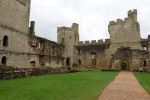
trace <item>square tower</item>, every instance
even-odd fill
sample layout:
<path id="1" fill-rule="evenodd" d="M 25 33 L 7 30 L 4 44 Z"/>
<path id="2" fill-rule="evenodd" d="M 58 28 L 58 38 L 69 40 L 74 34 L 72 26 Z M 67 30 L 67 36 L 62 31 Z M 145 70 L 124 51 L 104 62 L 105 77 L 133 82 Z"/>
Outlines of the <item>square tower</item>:
<path id="1" fill-rule="evenodd" d="M 117 19 L 116 23 L 115 21 L 111 21 L 109 24 L 108 29 L 109 27 L 110 38 L 111 48 L 112 52 L 115 52 L 118 48 L 123 47 L 130 47 L 132 49 L 141 49 L 141 44 L 140 46 L 141 39 L 140 30 L 140 26 L 137 20 L 137 10 L 132 10 L 134 11 L 129 10 L 131 11 L 128 11 L 128 17 L 123 20 L 119 19 Z"/>

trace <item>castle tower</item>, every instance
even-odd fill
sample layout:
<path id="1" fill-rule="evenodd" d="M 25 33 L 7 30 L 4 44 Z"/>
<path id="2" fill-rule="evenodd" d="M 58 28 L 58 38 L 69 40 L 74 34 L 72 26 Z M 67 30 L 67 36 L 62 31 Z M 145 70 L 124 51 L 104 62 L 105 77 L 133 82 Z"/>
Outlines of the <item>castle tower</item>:
<path id="1" fill-rule="evenodd" d="M 111 44 L 110 47 L 113 54 L 118 48 L 123 47 L 130 47 L 132 49 L 142 49 L 140 44 L 141 40 L 140 30 L 140 26 L 137 20 L 137 10 L 132 10 L 134 11 L 129 10 L 131 11 L 128 11 L 128 17 L 124 19 L 124 21 L 120 19 L 117 19 L 116 23 L 115 21 L 111 21 L 109 24 L 108 29 L 109 27 L 110 38 L 110 42 Z"/>
<path id="2" fill-rule="evenodd" d="M 58 38 L 57 36 L 57 42 L 64 45 L 65 46 L 64 57 L 65 57 L 64 64 L 66 66 L 72 67 L 73 66 L 74 54 L 74 46 L 78 45 L 79 39 L 79 37 L 78 30 L 79 32 L 78 25 L 79 24 L 73 23 L 71 27 L 58 27 L 57 31 L 58 35 L 57 34 Z"/>
<path id="3" fill-rule="evenodd" d="M 27 54 L 29 49 L 28 47 L 28 43 L 29 25 L 30 7 L 30 0 L 0 0 L 0 42 L 0 53 L 1 51 L 0 60 L 0 64 L 5 64 L 9 66 L 21 67 L 25 67 L 24 68 L 29 66 L 28 63 L 29 62 L 28 59 L 29 59 L 26 54 Z M 1 62 L 3 61 L 3 58 L 5 58 L 5 63 Z"/>

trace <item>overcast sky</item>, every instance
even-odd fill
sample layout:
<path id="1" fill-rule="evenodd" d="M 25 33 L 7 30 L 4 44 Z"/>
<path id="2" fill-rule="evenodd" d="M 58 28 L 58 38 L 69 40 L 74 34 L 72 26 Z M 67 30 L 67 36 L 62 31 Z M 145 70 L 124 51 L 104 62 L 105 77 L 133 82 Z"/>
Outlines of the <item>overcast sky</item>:
<path id="1" fill-rule="evenodd" d="M 109 20 L 110 21 L 115 20 L 119 18 L 123 19 L 128 16 L 127 15 L 127 11 L 131 9 L 137 9 L 138 11 L 138 19 L 140 23 L 141 29 L 141 34 L 142 38 L 146 38 L 149 33 L 150 35 L 150 0 L 32 0 L 31 9 L 31 20 L 37 21 L 36 22 L 36 35 L 55 41 L 57 40 L 57 27 L 61 26 L 65 26 L 70 27 L 72 23 L 78 23 L 79 25 L 80 31 L 79 29 L 80 39 L 82 41 L 89 40 L 93 40 L 104 39 L 109 38 L 108 27 Z"/>

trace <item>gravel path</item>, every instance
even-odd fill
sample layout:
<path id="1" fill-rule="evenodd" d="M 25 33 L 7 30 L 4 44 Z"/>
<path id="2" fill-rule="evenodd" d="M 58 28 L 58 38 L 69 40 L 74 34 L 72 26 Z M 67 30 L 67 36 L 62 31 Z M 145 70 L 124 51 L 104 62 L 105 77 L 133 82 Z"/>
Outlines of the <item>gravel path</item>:
<path id="1" fill-rule="evenodd" d="M 135 77 L 132 73 L 133 72 L 120 72 L 118 76 L 114 79 L 114 81 L 107 86 L 102 93 L 99 98 L 99 100 L 150 100 L 150 96 L 139 83 Z"/>

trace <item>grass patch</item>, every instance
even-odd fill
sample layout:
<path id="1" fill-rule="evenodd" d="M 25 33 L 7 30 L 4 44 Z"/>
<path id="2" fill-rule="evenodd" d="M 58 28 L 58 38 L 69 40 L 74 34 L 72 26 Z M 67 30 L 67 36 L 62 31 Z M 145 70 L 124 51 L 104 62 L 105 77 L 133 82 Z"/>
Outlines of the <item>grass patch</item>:
<path id="1" fill-rule="evenodd" d="M 36 77 L 32 77 L 20 79 L 3 81 L 0 81 L 0 100 L 95 100 L 97 99 L 99 95 L 106 86 L 107 85 L 112 81 L 117 74 L 117 72 L 76 72 L 78 73 L 74 73 L 55 75 L 48 75 Z"/>
<path id="2" fill-rule="evenodd" d="M 142 72 L 135 72 L 134 74 L 137 78 L 140 83 L 149 94 L 150 94 L 150 73 Z"/>

